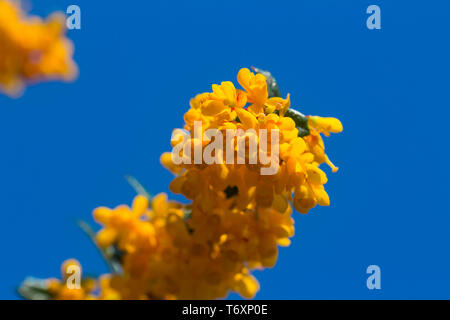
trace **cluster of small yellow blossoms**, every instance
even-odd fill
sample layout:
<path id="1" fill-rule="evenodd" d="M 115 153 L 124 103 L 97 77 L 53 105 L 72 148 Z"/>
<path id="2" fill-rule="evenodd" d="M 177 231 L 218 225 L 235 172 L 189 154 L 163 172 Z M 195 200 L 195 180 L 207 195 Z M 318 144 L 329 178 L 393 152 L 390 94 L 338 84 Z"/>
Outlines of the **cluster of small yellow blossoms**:
<path id="1" fill-rule="evenodd" d="M 149 209 L 147 197 L 137 195 L 131 209 L 125 206 L 121 206 L 114 209 L 99 208 L 94 211 L 94 218 L 105 227 L 97 234 L 97 240 L 100 246 L 107 247 L 114 244 L 124 254 L 122 260 L 123 274 L 114 276 L 111 281 L 111 286 L 116 289 L 123 299 L 212 299 L 225 296 L 230 290 L 239 292 L 242 296 L 250 298 L 255 294 L 258 288 L 257 282 L 249 273 L 248 268 L 261 265 L 273 265 L 276 252 L 276 241 L 285 244 L 293 233 L 293 223 L 288 209 L 284 216 L 269 209 L 259 211 L 261 219 L 255 219 L 256 211 L 249 214 L 241 211 L 228 209 L 230 202 L 225 200 L 217 204 L 217 208 L 204 216 L 200 209 L 193 206 L 185 206 L 175 202 L 168 202 L 166 194 L 160 194 L 154 198 Z"/>
<path id="2" fill-rule="evenodd" d="M 324 118 L 313 116 L 307 118 L 308 135 L 301 137 L 289 110 L 290 104 L 289 94 L 285 100 L 279 97 L 269 97 L 266 78 L 262 73 L 254 74 L 245 68 L 240 70 L 237 79 L 245 91 L 237 90 L 232 82 L 223 82 L 219 85 L 212 85 L 213 92 L 200 94 L 191 100 L 191 107 L 184 117 L 186 123 L 185 129 L 189 131 L 191 136 L 185 143 L 193 145 L 201 145 L 205 150 L 211 142 L 202 138 L 205 131 L 212 128 L 222 131 L 224 136 L 229 129 L 235 131 L 253 129 L 253 134 L 246 134 L 247 144 L 250 139 L 258 140 L 258 134 L 261 129 L 279 131 L 279 169 L 275 175 L 260 175 L 261 164 L 243 164 L 227 163 L 224 154 L 221 163 L 209 164 L 202 163 L 196 164 L 192 161 L 175 165 L 171 153 L 163 154 L 161 161 L 169 170 L 178 175 L 169 186 L 172 192 L 182 194 L 199 205 L 205 213 L 216 207 L 217 200 L 226 196 L 233 199 L 233 205 L 242 210 L 247 210 L 249 205 L 258 208 L 273 208 L 279 212 L 284 212 L 293 196 L 293 205 L 300 213 L 306 213 L 317 204 L 327 206 L 330 202 L 323 185 L 328 181 L 326 175 L 318 166 L 323 163 L 329 164 L 335 172 L 337 168 L 330 162 L 324 151 L 324 144 L 320 133 L 327 135 L 331 132 L 339 132 L 343 130 L 340 121 L 334 118 Z M 202 122 L 200 140 L 195 138 L 194 125 L 196 121 Z M 174 134 L 173 145 L 180 143 L 181 136 Z M 236 149 L 239 144 L 237 136 L 233 145 Z M 267 157 L 271 156 L 270 152 L 271 148 L 267 147 Z M 270 145 L 270 134 L 266 142 Z M 252 104 L 246 108 L 247 101 Z M 230 190 L 234 190 L 233 195 L 229 194 Z"/>
<path id="3" fill-rule="evenodd" d="M 73 51 L 72 43 L 65 36 L 65 14 L 54 14 L 45 20 L 35 16 L 27 17 L 22 11 L 18 1 L 0 0 L 0 91 L 12 96 L 20 94 L 26 83 L 50 79 L 73 80 L 77 73 L 77 68 L 72 59 Z"/>
<path id="4" fill-rule="evenodd" d="M 316 205 L 329 205 L 329 198 L 324 188 L 328 178 L 318 165 L 328 163 L 334 171 L 338 170 L 326 156 L 321 135 L 342 131 L 342 124 L 336 118 L 306 117 L 291 109 L 289 94 L 285 99 L 270 95 L 269 79 L 261 73 L 254 74 L 247 69 L 241 69 L 237 80 L 245 90 L 238 90 L 230 81 L 213 86 L 213 92 L 200 94 L 191 100 L 191 107 L 184 117 L 188 138 L 184 143 L 190 147 L 179 151 L 182 157 L 185 151 L 199 144 L 204 151 L 212 141 L 203 139 L 203 133 L 211 127 L 220 131 L 253 129 L 255 135 L 262 129 L 277 129 L 279 133 L 279 152 L 277 172 L 271 175 L 261 175 L 259 170 L 264 164 L 243 164 L 220 162 L 209 164 L 203 162 L 174 164 L 173 153 L 163 153 L 161 163 L 176 175 L 169 189 L 193 201 L 187 204 L 169 201 L 164 193 L 151 198 L 143 195 L 136 196 L 131 207 L 123 205 L 112 209 L 101 207 L 94 210 L 94 219 L 103 226 L 95 237 L 96 244 L 105 251 L 112 249 L 115 253 L 114 259 L 120 266 L 121 271 L 102 276 L 99 280 L 86 281 L 77 291 L 68 292 L 61 280 L 47 280 L 47 288 L 53 299 L 212 299 L 226 297 L 229 292 L 236 292 L 246 298 L 252 298 L 259 289 L 259 284 L 251 274 L 251 270 L 273 267 L 277 260 L 279 246 L 288 246 L 294 233 L 291 203 L 298 212 L 306 213 Z M 201 141 L 196 141 L 195 121 L 202 123 Z M 173 147 L 179 143 L 182 137 L 175 132 L 172 141 Z M 271 151 L 267 147 L 266 156 L 272 157 Z M 246 144 L 246 158 L 250 151 Z"/>
<path id="5" fill-rule="evenodd" d="M 47 280 L 48 289 L 53 299 L 212 299 L 224 297 L 232 290 L 247 298 L 253 297 L 259 288 L 258 282 L 248 271 L 253 268 L 270 267 L 275 264 L 277 255 L 277 244 L 286 246 L 294 232 L 291 210 L 289 206 L 283 214 L 269 208 L 245 211 L 227 209 L 230 200 L 225 200 L 212 212 L 204 217 L 197 208 L 168 201 L 166 194 L 159 194 L 153 198 L 151 205 L 146 197 L 139 195 L 135 198 L 132 207 L 121 206 L 111 209 L 100 207 L 94 210 L 94 219 L 104 226 L 97 234 L 97 244 L 104 249 L 113 246 L 122 254 L 120 262 L 123 269 L 121 273 L 102 276 L 98 282 L 90 279 L 77 289 L 69 289 L 65 285 L 67 265 L 74 263 L 72 259 L 64 263 L 62 269 L 63 281 L 52 279 Z M 187 220 L 186 215 L 191 209 L 192 213 Z"/>

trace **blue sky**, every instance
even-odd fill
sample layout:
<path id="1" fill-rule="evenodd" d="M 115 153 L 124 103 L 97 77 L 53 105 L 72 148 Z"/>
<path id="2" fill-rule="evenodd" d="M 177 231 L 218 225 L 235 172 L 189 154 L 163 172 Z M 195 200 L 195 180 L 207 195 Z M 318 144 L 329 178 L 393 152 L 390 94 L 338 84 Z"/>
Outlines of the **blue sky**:
<path id="1" fill-rule="evenodd" d="M 33 14 L 46 15 L 55 10 L 64 10 L 69 4 L 79 4 L 82 12 L 82 29 L 68 32 L 76 47 L 75 57 L 80 69 L 80 76 L 74 84 L 48 83 L 29 87 L 22 98 L 15 100 L 0 96 L 0 178 L 1 227 L 0 299 L 15 299 L 14 288 L 28 275 L 39 277 L 58 276 L 60 263 L 69 256 L 79 259 L 88 274 L 106 273 L 106 268 L 92 245 L 74 223 L 79 218 L 92 222 L 91 211 L 98 205 L 112 206 L 130 202 L 135 194 L 122 177 L 126 174 L 135 175 L 152 193 L 167 192 L 172 175 L 158 164 L 160 153 L 169 150 L 171 130 L 182 125 L 189 99 L 197 93 L 209 90 L 211 83 L 235 79 L 238 69 L 252 65 L 269 70 L 276 76 L 284 94 L 290 93 L 293 106 L 307 114 L 338 117 L 344 124 L 344 133 L 326 139 L 327 152 L 340 169 L 335 175 L 326 169 L 332 206 L 316 208 L 307 215 L 295 214 L 296 234 L 290 247 L 282 248 L 275 268 L 255 273 L 261 284 L 258 299 L 385 299 L 450 298 L 450 211 L 447 199 L 449 171 L 445 164 L 448 156 L 449 80 L 449 4 L 442 1 L 335 1 L 331 0 L 297 1 L 209 1 L 181 2 L 129 0 L 121 4 L 102 1 L 34 1 Z M 373 3 L 381 6 L 382 30 L 367 30 L 365 9 Z M 373 264 L 380 265 L 382 290 L 369 291 L 366 286 L 366 268 Z"/>

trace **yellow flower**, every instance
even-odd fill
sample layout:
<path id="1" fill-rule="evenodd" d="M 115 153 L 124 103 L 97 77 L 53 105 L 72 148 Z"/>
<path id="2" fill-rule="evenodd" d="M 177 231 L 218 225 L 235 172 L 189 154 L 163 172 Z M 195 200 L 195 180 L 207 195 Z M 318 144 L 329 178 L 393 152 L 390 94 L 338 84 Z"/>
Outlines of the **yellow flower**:
<path id="1" fill-rule="evenodd" d="M 240 85 L 246 90 L 248 97 L 248 101 L 259 106 L 263 106 L 268 98 L 267 82 L 265 76 L 261 74 L 253 74 L 250 70 L 246 68 L 242 68 L 238 74 L 237 79 Z"/>
<path id="2" fill-rule="evenodd" d="M 265 112 L 268 113 L 272 113 L 275 111 L 281 111 L 281 115 L 290 107 L 290 98 L 289 93 L 286 99 L 275 97 L 269 98 L 268 96 L 267 81 L 265 76 L 259 73 L 255 75 L 248 68 L 242 68 L 238 74 L 237 79 L 241 86 L 246 90 L 248 97 L 248 101 L 253 104 L 248 107 L 249 111 L 255 115 L 258 115 Z"/>
<path id="3" fill-rule="evenodd" d="M 235 286 L 236 286 L 235 290 L 241 294 L 244 298 L 250 298 L 254 297 L 254 296 L 259 289 L 259 285 L 256 279 L 252 276 L 245 273 L 238 273 L 234 278 L 235 282 L 236 282 Z"/>
<path id="4" fill-rule="evenodd" d="M 271 113 L 276 111 L 280 111 L 280 115 L 284 115 L 285 111 L 290 108 L 290 95 L 288 94 L 286 98 L 287 99 L 285 99 L 278 97 L 273 97 L 268 99 L 265 104 L 266 110 L 267 113 Z"/>
<path id="5" fill-rule="evenodd" d="M 309 116 L 308 118 L 308 122 L 309 126 L 317 130 L 318 132 L 323 133 L 328 137 L 330 132 L 335 133 L 339 133 L 343 131 L 343 127 L 341 123 L 338 119 L 330 117 Z"/>
<path id="6" fill-rule="evenodd" d="M 314 154 L 315 160 L 318 164 L 325 163 L 331 167 L 333 172 L 337 172 L 338 168 L 333 164 L 325 153 L 325 146 L 322 138 L 319 133 L 322 133 L 328 137 L 330 132 L 337 133 L 342 132 L 343 128 L 342 124 L 338 119 L 329 117 L 330 118 L 324 118 L 316 116 L 308 116 L 308 123 L 310 130 L 310 135 L 303 137 L 307 143 L 310 152 Z"/>
<path id="7" fill-rule="evenodd" d="M 208 97 L 213 100 L 220 101 L 225 105 L 231 108 L 241 108 L 246 105 L 247 99 L 246 93 L 240 90 L 236 90 L 232 82 L 228 81 L 224 81 L 219 85 L 213 84 L 212 86 L 213 92 Z"/>
<path id="8" fill-rule="evenodd" d="M 73 51 L 72 43 L 65 36 L 65 18 L 64 14 L 55 13 L 45 20 L 34 16 L 26 17 L 16 1 L 0 0 L 0 90 L 9 95 L 15 96 L 20 94 L 25 84 L 45 80 L 61 79 L 66 81 L 75 79 L 78 70 L 72 59 Z"/>

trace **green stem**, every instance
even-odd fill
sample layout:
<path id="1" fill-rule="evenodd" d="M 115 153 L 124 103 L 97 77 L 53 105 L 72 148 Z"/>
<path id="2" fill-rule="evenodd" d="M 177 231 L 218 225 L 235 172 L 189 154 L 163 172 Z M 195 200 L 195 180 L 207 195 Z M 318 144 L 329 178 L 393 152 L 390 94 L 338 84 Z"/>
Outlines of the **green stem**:
<path id="1" fill-rule="evenodd" d="M 111 273 L 118 273 L 120 272 L 120 268 L 112 261 L 111 260 L 105 250 L 101 248 L 98 244 L 96 240 L 96 233 L 91 227 L 88 223 L 82 220 L 78 220 L 77 223 L 78 225 L 82 230 L 89 238 L 95 246 L 101 255 Z"/>

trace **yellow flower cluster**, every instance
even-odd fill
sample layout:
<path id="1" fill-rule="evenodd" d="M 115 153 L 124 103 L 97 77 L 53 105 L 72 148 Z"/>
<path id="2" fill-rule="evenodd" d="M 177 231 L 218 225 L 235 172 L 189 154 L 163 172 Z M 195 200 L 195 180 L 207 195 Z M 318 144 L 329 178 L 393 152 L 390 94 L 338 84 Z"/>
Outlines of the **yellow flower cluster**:
<path id="1" fill-rule="evenodd" d="M 182 194 L 193 202 L 186 204 L 168 201 L 166 194 L 160 194 L 151 199 L 142 195 L 136 196 L 131 207 L 122 205 L 112 209 L 101 207 L 94 210 L 94 219 L 103 226 L 96 236 L 96 243 L 106 251 L 111 248 L 117 253 L 115 258 L 122 271 L 103 276 L 93 283 L 88 282 L 77 291 L 69 293 L 60 280 L 50 280 L 48 286 L 54 299 L 212 299 L 225 297 L 231 290 L 247 298 L 253 298 L 259 288 L 258 282 L 251 274 L 251 270 L 274 266 L 277 260 L 279 246 L 288 246 L 294 233 L 291 203 L 300 213 L 306 213 L 316 205 L 329 205 L 329 198 L 324 188 L 328 176 L 318 167 L 323 163 L 329 164 L 334 171 L 338 170 L 326 156 L 321 135 L 342 131 L 342 124 L 336 118 L 303 117 L 302 128 L 290 109 L 290 98 L 269 97 L 267 78 L 262 74 L 254 74 L 247 69 L 240 69 L 237 80 L 245 90 L 237 90 L 230 81 L 212 86 L 213 92 L 200 94 L 191 100 L 191 107 L 184 116 L 185 125 L 189 138 L 184 142 L 189 148 L 180 150 L 180 156 L 193 157 L 183 153 L 191 147 L 200 146 L 203 151 L 213 142 L 203 138 L 203 132 L 212 128 L 220 131 L 253 129 L 253 136 L 247 134 L 244 139 L 255 139 L 260 150 L 259 131 L 276 129 L 279 133 L 279 152 L 277 171 L 274 175 L 260 175 L 260 169 L 266 165 L 259 163 L 228 163 L 224 161 L 211 164 L 203 162 L 174 164 L 172 153 L 164 153 L 161 157 L 161 163 L 177 175 L 170 185 L 171 192 Z M 194 131 L 196 121 L 201 121 L 202 129 L 199 141 Z M 173 146 L 179 144 L 183 137 L 175 132 L 172 141 Z M 266 156 L 272 157 L 271 148 L 266 148 Z M 247 158 L 250 152 L 249 144 L 245 144 Z M 307 134 L 299 134 L 306 126 Z M 235 143 L 240 138 L 234 135 Z M 223 161 L 224 154 L 218 154 Z"/>
<path id="2" fill-rule="evenodd" d="M 72 59 L 73 49 L 72 43 L 65 36 L 65 16 L 61 14 L 54 14 L 45 20 L 35 16 L 25 17 L 17 1 L 0 0 L 0 91 L 13 96 L 21 93 L 25 83 L 39 81 L 47 79 L 56 79 L 71 80 L 77 75 L 77 68 Z"/>
<path id="3" fill-rule="evenodd" d="M 253 268 L 274 266 L 277 256 L 277 244 L 285 246 L 289 244 L 289 237 L 293 236 L 294 230 L 290 207 L 282 214 L 269 208 L 245 211 L 229 209 L 230 201 L 226 200 L 213 211 L 205 216 L 198 208 L 168 201 L 166 194 L 158 194 L 150 204 L 146 197 L 139 195 L 135 198 L 132 207 L 121 206 L 111 209 L 100 207 L 94 210 L 94 218 L 104 227 L 97 233 L 97 242 L 103 249 L 114 245 L 123 255 L 121 262 L 122 273 L 102 276 L 98 282 L 88 279 L 80 289 L 70 289 L 63 284 L 67 277 L 67 265 L 78 263 L 72 259 L 65 263 L 62 268 L 63 280 L 48 279 L 48 289 L 54 299 L 212 299 L 224 297 L 232 290 L 247 298 L 253 297 L 259 288 L 259 284 L 249 271 Z M 191 216 L 186 219 L 187 211 Z"/>
<path id="4" fill-rule="evenodd" d="M 170 153 L 163 154 L 161 161 L 169 170 L 178 175 L 170 186 L 171 191 L 182 194 L 197 203 L 205 213 L 216 207 L 217 200 L 225 196 L 232 199 L 234 205 L 244 211 L 250 206 L 266 208 L 272 207 L 279 212 L 284 212 L 288 206 L 288 201 L 293 199 L 294 206 L 300 213 L 306 213 L 317 204 L 327 206 L 330 202 L 323 185 L 328 181 L 326 175 L 318 166 L 326 161 L 334 170 L 338 170 L 329 160 L 324 151 L 324 143 L 319 133 L 341 132 L 342 128 L 340 121 L 334 118 L 308 117 L 310 134 L 304 137 L 298 137 L 299 131 L 294 120 L 286 114 L 290 106 L 289 94 L 286 99 L 277 97 L 269 98 L 266 77 L 261 74 L 254 74 L 245 68 L 240 70 L 237 79 L 245 91 L 235 89 L 233 83 L 227 82 L 212 86 L 213 92 L 200 94 L 191 100 L 191 108 L 185 115 L 185 129 L 189 131 L 191 136 L 185 143 L 194 145 L 201 145 L 204 151 L 212 141 L 202 139 L 206 130 L 213 128 L 222 131 L 225 136 L 227 130 L 243 130 L 254 129 L 254 136 L 244 138 L 258 140 L 258 134 L 261 129 L 272 130 L 279 130 L 279 171 L 274 175 L 260 175 L 261 164 L 237 164 L 237 158 L 232 164 L 228 163 L 223 155 L 221 163 L 209 164 L 174 164 Z M 202 123 L 201 141 L 195 138 L 194 124 L 197 120 Z M 174 134 L 173 145 L 180 143 L 179 135 Z M 236 149 L 239 144 L 237 136 L 234 145 Z M 271 148 L 267 148 L 267 154 L 269 157 Z M 247 101 L 252 104 L 245 109 Z M 229 194 L 229 190 L 234 190 L 233 195 Z M 267 138 L 269 146 L 272 139 Z"/>
<path id="5" fill-rule="evenodd" d="M 308 117 L 310 134 L 299 138 L 295 120 L 285 115 L 290 106 L 289 96 L 285 99 L 275 97 L 269 98 L 266 78 L 261 74 L 254 75 L 247 69 L 242 69 L 238 75 L 238 81 L 246 91 L 236 90 L 232 82 L 224 82 L 220 85 L 213 85 L 213 92 L 200 94 L 191 101 L 191 109 L 185 114 L 186 128 L 192 137 L 186 143 L 207 148 L 210 141 L 194 141 L 194 121 L 202 121 L 202 136 L 207 129 L 214 128 L 221 130 L 254 129 L 257 134 L 260 129 L 278 129 L 280 133 L 280 160 L 278 174 L 264 176 L 259 173 L 260 164 L 174 164 L 170 153 L 163 154 L 160 161 L 177 175 L 169 187 L 173 192 L 182 194 L 193 201 L 189 206 L 167 201 L 165 194 L 156 196 L 149 207 L 148 199 L 140 195 L 136 198 L 131 209 L 122 205 L 115 209 L 99 208 L 94 211 L 94 217 L 105 227 L 97 234 L 97 241 L 103 247 L 114 245 L 123 253 L 123 274 L 112 276 L 111 285 L 122 298 L 131 299 L 155 298 L 160 299 L 207 299 L 225 297 L 229 291 L 235 291 L 247 298 L 253 297 L 259 288 L 257 281 L 250 274 L 251 269 L 271 267 L 276 263 L 279 245 L 288 246 L 294 231 L 290 199 L 298 211 L 305 213 L 317 204 L 329 206 L 329 200 L 323 186 L 327 180 L 325 173 L 318 167 L 322 163 L 327 162 L 335 169 L 324 152 L 324 145 L 319 133 L 340 132 L 343 125 L 335 118 Z M 177 134 L 171 144 L 180 143 Z M 247 101 L 252 104 L 245 109 Z"/>
<path id="6" fill-rule="evenodd" d="M 99 208 L 94 211 L 94 218 L 105 226 L 97 235 L 98 242 L 103 248 L 115 244 L 123 254 L 123 274 L 112 277 L 111 286 L 125 299 L 143 299 L 147 298 L 166 299 L 212 299 L 226 296 L 230 290 L 235 291 L 248 298 L 253 297 L 258 289 L 258 283 L 249 273 L 249 268 L 260 266 L 272 266 L 276 259 L 277 250 L 276 242 L 286 245 L 293 234 L 293 222 L 290 216 L 290 208 L 283 215 L 270 209 L 262 209 L 249 213 L 230 208 L 231 201 L 223 199 L 214 210 L 205 214 L 199 208 L 168 201 L 165 193 L 155 196 L 149 209 L 147 199 L 143 196 L 137 196 L 131 208 L 121 206 L 114 209 Z"/>

